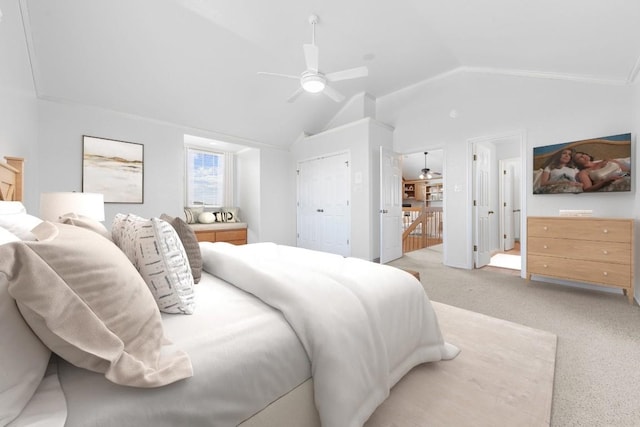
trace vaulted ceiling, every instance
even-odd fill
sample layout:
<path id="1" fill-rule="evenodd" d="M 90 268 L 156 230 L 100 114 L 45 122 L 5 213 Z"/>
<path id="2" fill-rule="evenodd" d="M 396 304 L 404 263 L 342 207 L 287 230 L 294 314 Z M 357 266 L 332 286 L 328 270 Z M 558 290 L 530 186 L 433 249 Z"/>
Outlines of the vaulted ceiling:
<path id="1" fill-rule="evenodd" d="M 628 0 L 483 0 L 393 0 L 253 0 L 19 0 L 37 95 L 41 98 L 104 108 L 185 126 L 195 132 L 203 130 L 235 143 L 244 140 L 285 147 L 304 133 L 320 132 L 353 95 L 365 92 L 378 99 L 399 90 L 455 71 L 477 71 L 591 81 L 600 84 L 630 84 L 636 77 L 640 47 L 640 2 Z M 348 98 L 339 104 L 321 94 L 304 94 L 291 104 L 285 101 L 300 85 L 296 80 L 257 75 L 261 71 L 298 75 L 306 68 L 302 45 L 311 42 L 311 27 L 307 19 L 312 12 L 320 17 L 316 29 L 320 71 L 329 72 L 367 65 L 368 77 L 337 82 L 332 86 Z"/>

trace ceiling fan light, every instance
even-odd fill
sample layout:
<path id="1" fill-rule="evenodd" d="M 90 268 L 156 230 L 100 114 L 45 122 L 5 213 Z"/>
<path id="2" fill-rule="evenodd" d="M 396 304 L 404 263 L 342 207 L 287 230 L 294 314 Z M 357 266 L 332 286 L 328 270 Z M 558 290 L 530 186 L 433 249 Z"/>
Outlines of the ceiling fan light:
<path id="1" fill-rule="evenodd" d="M 323 91 L 326 85 L 325 80 L 321 76 L 315 75 L 311 75 L 309 76 L 305 76 L 302 80 L 302 87 L 306 92 L 313 93 L 318 93 Z"/>

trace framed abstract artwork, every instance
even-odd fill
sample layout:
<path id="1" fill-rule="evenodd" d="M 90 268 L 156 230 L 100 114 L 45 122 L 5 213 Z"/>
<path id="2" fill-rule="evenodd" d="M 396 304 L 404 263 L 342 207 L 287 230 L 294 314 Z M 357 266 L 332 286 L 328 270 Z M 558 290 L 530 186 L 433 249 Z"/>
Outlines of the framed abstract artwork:
<path id="1" fill-rule="evenodd" d="M 82 188 L 83 192 L 99 193 L 104 194 L 104 203 L 144 203 L 144 148 L 143 144 L 120 141 L 84 135 L 83 140 L 83 165 Z"/>

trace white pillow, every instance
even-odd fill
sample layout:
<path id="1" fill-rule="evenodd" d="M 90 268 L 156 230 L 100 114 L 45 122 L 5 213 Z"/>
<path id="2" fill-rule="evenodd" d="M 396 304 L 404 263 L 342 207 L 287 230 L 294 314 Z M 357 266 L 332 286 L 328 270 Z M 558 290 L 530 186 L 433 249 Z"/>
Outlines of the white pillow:
<path id="1" fill-rule="evenodd" d="M 195 308 L 194 281 L 190 266 L 188 257 L 179 236 L 171 224 L 158 218 L 145 219 L 132 214 L 126 215 L 118 214 L 114 219 L 112 230 L 112 239 L 127 256 L 140 273 L 154 296 L 160 310 L 166 313 L 183 314 L 192 314 Z"/>
<path id="2" fill-rule="evenodd" d="M 31 399 L 41 382 L 47 367 L 51 353 L 50 351 L 31 330 L 19 311 L 15 301 L 8 293 L 8 281 L 6 276 L 0 271 L 0 344 L 0 364 L 2 372 L 0 376 L 0 425 L 6 425 L 18 416 Z"/>
<path id="3" fill-rule="evenodd" d="M 26 209 L 22 202 L 16 201 L 0 201 L 0 215 L 15 214 L 27 213 Z"/>
<path id="4" fill-rule="evenodd" d="M 30 215 L 25 212 L 20 212 L 18 213 L 12 213 L 0 214 L 0 227 L 4 228 L 23 240 L 27 240 L 32 241 L 37 239 L 31 231 L 43 221 L 40 218 Z"/>

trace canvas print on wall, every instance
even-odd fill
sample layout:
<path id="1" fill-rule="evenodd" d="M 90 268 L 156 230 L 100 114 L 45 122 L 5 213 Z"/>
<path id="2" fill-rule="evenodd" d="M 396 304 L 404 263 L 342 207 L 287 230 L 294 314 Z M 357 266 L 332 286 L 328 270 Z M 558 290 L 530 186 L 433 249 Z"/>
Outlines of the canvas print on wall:
<path id="1" fill-rule="evenodd" d="M 631 133 L 623 134 L 538 147 L 533 148 L 533 194 L 541 194 L 582 193 L 631 191 L 631 175 L 632 171 L 631 152 Z"/>
<path id="2" fill-rule="evenodd" d="M 142 144 L 119 141 L 89 136 L 83 136 L 83 192 L 103 193 L 105 203 L 143 203 L 143 180 L 144 172 L 143 168 L 144 152 Z"/>

